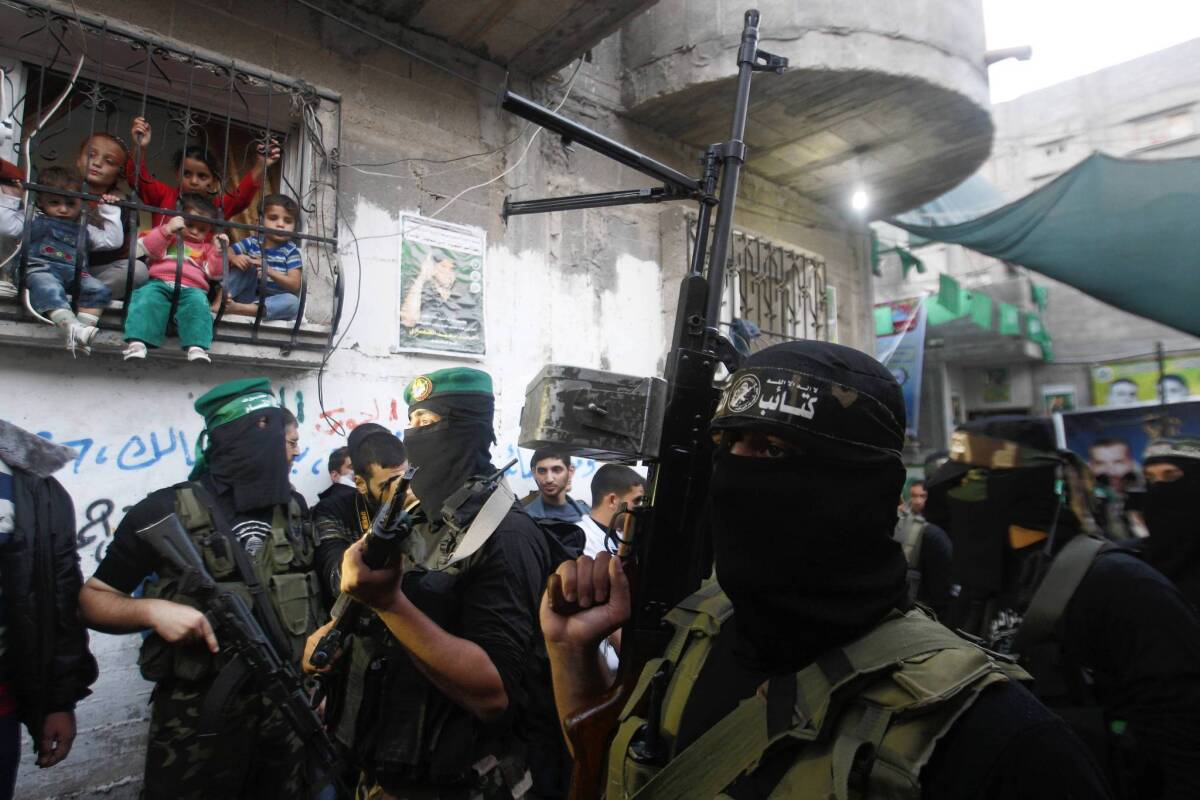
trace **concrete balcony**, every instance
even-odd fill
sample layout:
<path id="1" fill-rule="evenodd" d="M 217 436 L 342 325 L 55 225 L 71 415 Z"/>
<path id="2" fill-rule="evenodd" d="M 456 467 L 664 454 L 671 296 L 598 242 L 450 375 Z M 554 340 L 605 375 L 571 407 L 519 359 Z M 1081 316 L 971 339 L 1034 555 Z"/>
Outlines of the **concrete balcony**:
<path id="1" fill-rule="evenodd" d="M 870 214 L 874 219 L 912 208 L 943 193 L 971 174 L 989 155 L 993 131 L 989 108 L 982 12 L 978 0 L 881 0 L 792 2 L 788 0 L 760 0 L 762 48 L 791 60 L 787 74 L 755 76 L 746 138 L 751 171 L 790 186 L 819 203 L 844 208 L 855 184 L 864 183 L 871 196 Z M 622 28 L 625 102 L 633 118 L 669 136 L 700 147 L 728 138 L 738 48 L 746 3 L 662 0 Z"/>
<path id="2" fill-rule="evenodd" d="M 324 0 L 323 5 L 354 22 L 367 24 L 382 35 L 402 34 L 404 29 L 413 30 L 450 44 L 524 75 L 541 77 L 562 67 L 609 35 L 630 17 L 652 5 L 657 0 L 457 0 L 453 2 L 422 0 L 352 0 L 336 3 Z"/>

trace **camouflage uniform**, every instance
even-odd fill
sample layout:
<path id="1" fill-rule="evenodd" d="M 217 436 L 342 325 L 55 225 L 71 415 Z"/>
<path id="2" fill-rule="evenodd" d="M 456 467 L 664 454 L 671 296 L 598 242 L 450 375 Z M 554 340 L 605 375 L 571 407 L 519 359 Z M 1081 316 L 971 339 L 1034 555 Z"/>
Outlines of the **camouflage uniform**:
<path id="1" fill-rule="evenodd" d="M 198 733 L 202 705 L 211 681 L 193 683 L 174 681 L 159 683 L 153 693 L 143 797 L 185 800 L 208 800 L 218 798 L 306 797 L 304 746 L 285 717 L 259 691 L 243 691 L 232 696 L 226 713 L 222 715 L 219 734 L 201 738 Z"/>

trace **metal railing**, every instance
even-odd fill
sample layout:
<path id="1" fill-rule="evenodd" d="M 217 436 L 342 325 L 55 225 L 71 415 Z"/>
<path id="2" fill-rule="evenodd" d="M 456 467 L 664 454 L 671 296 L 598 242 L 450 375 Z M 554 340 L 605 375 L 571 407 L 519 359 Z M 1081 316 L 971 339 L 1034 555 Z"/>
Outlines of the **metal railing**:
<path id="1" fill-rule="evenodd" d="M 226 319 L 228 260 L 226 252 L 221 281 L 222 300 L 214 318 L 214 340 L 246 344 L 277 344 L 283 349 L 326 350 L 333 342 L 343 303 L 336 234 L 339 216 L 336 159 L 340 136 L 340 98 L 332 92 L 207 51 L 187 47 L 44 0 L 0 0 L 0 59 L 8 85 L 13 69 L 22 71 L 24 92 L 0 112 L 9 115 L 20 138 L 19 155 L 25 193 L 25 223 L 20 246 L 10 265 L 20 300 L 26 288 L 31 222 L 36 211 L 31 192 L 45 192 L 83 199 L 78 241 L 83 243 L 90 205 L 101 201 L 81 173 L 78 191 L 67 191 L 37 183 L 36 169 L 55 164 L 74 165 L 75 151 L 67 144 L 65 158 L 59 140 L 83 132 L 81 153 L 96 132 L 126 138 L 134 117 L 156 117 L 150 152 L 123 142 L 128 162 L 122 169 L 134 194 L 120 204 L 124 236 L 125 279 L 119 319 L 101 317 L 101 327 L 123 328 L 135 286 L 139 218 L 145 215 L 177 216 L 209 222 L 216 232 L 265 236 L 263 200 L 275 191 L 295 199 L 307 226 L 291 234 L 304 253 L 296 316 L 287 337 L 263 337 L 267 277 L 265 252 L 257 283 L 257 310 L 246 336 Z M 194 145 L 209 154 L 219 149 L 218 199 L 230 192 L 238 173 L 258 172 L 257 218 L 252 221 L 201 217 L 143 201 L 142 166 L 174 148 L 181 155 Z M 301 335 L 306 309 L 318 294 L 328 299 L 329 335 L 320 343 Z M 186 254 L 177 239 L 175 283 L 168 320 L 174 321 Z M 86 249 L 77 247 L 71 309 L 77 309 Z M 15 309 L 0 309 L 0 320 L 16 321 L 35 317 L 20 301 Z M 278 165 L 261 162 L 275 144 L 282 148 Z M 184 159 L 180 159 L 174 179 L 182 184 Z"/>
<path id="2" fill-rule="evenodd" d="M 724 292 L 727 300 L 734 300 L 734 306 L 725 315 L 752 323 L 759 329 L 761 335 L 749 344 L 756 351 L 772 344 L 803 339 L 824 340 L 828 339 L 826 263 L 820 257 L 778 244 L 757 235 L 734 229 L 731 236 L 730 267 Z M 695 219 L 688 219 L 688 251 L 695 247 Z"/>

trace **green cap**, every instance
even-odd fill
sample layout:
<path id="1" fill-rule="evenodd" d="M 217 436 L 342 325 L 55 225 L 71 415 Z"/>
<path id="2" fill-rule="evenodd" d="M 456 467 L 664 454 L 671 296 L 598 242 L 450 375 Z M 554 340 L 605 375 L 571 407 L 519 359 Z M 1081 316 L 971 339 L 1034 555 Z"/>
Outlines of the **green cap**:
<path id="1" fill-rule="evenodd" d="M 204 417 L 208 430 L 237 419 L 260 408 L 275 408 L 280 405 L 271 391 L 268 378 L 247 378 L 226 382 L 212 389 L 197 399 L 194 404 L 195 410 Z"/>
<path id="2" fill-rule="evenodd" d="M 209 431 L 224 424 L 231 422 L 259 409 L 279 407 L 279 403 L 270 389 L 269 381 L 265 378 L 248 378 L 226 382 L 210 390 L 195 401 L 194 408 L 205 419 L 206 427 L 200 434 L 196 443 L 194 465 L 188 479 L 195 480 L 207 471 L 207 436 Z"/>
<path id="3" fill-rule="evenodd" d="M 492 380 L 489 374 L 480 370 L 464 367 L 458 367 L 439 370 L 415 377 L 405 389 L 404 398 L 408 406 L 452 395 L 482 395 L 490 398 L 494 397 Z"/>

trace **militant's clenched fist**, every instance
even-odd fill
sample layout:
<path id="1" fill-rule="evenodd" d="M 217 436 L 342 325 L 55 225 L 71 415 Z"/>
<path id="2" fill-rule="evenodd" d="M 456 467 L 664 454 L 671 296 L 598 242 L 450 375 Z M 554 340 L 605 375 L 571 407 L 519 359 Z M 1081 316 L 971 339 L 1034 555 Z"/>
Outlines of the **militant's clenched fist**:
<path id="1" fill-rule="evenodd" d="M 600 641 L 617 630 L 629 619 L 631 612 L 631 589 L 620 560 L 602 551 L 594 558 L 582 556 L 575 560 L 562 563 L 550 577 L 541 604 L 540 617 L 543 634 L 548 647 L 595 648 Z"/>

